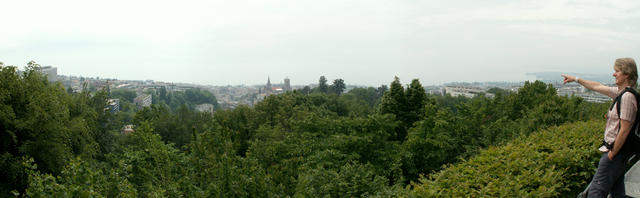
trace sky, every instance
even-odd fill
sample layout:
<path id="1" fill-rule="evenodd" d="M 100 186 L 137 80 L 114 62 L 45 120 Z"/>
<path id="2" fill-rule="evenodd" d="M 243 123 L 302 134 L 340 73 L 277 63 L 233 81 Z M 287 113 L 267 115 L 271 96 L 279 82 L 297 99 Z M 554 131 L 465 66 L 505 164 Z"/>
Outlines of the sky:
<path id="1" fill-rule="evenodd" d="M 397 0 L 243 0 L 223 1 L 213 0 L 114 0 L 104 1 L 82 0 L 0 0 L 0 63 L 22 67 L 32 60 L 39 64 L 57 67 L 60 75 L 192 83 L 208 85 L 247 85 L 264 84 L 270 77 L 272 83 L 280 83 L 287 76 L 294 85 L 317 83 L 320 76 L 325 76 L 330 82 L 341 77 L 347 84 L 376 86 L 390 83 L 397 75 L 403 84 L 409 84 L 412 79 L 419 79 L 423 85 L 435 85 L 452 82 L 525 81 L 527 72 L 558 72 L 612 74 L 615 58 L 630 57 L 640 61 L 640 1 L 634 0 L 486 0 L 439 1 Z"/>

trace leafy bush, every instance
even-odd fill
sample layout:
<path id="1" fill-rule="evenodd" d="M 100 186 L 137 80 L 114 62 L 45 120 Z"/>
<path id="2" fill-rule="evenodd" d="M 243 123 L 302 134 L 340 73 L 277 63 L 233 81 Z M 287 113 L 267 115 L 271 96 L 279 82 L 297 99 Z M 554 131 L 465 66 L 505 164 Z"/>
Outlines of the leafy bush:
<path id="1" fill-rule="evenodd" d="M 28 158 L 24 157 L 22 161 L 23 166 L 28 174 L 28 180 L 29 186 L 26 190 L 26 196 L 31 197 L 137 197 L 137 192 L 133 185 L 121 175 L 114 171 L 110 171 L 106 173 L 99 169 L 94 169 L 85 161 L 79 158 L 73 159 L 64 167 L 59 176 L 53 176 L 47 173 L 41 173 L 37 170 L 37 166 L 32 158 Z M 19 195 L 18 191 L 14 191 L 13 195 Z"/>
<path id="2" fill-rule="evenodd" d="M 336 172 L 335 170 L 322 168 L 312 169 L 305 173 L 301 174 L 296 189 L 296 193 L 295 197 L 358 197 L 369 195 L 375 192 L 386 188 L 388 181 L 387 179 L 374 173 L 373 168 L 370 164 L 347 163 L 341 167 Z"/>
<path id="3" fill-rule="evenodd" d="M 577 122 L 547 129 L 534 133 L 527 137 L 518 138 L 503 146 L 490 148 L 481 152 L 476 156 L 457 164 L 446 166 L 443 170 L 428 177 L 421 177 L 418 182 L 412 184 L 414 190 L 411 195 L 419 197 L 544 197 L 573 196 L 587 185 L 590 178 L 595 171 L 594 166 L 597 162 L 599 154 L 596 148 L 600 140 L 601 129 L 604 123 L 600 121 L 589 121 L 587 122 Z"/>

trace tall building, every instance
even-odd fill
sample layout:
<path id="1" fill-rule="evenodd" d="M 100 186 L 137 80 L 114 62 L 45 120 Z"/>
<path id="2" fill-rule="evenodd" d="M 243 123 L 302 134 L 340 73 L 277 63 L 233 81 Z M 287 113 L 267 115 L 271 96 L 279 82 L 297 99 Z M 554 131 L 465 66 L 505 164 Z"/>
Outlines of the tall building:
<path id="1" fill-rule="evenodd" d="M 291 91 L 290 80 L 287 76 L 284 80 L 284 91 Z"/>
<path id="2" fill-rule="evenodd" d="M 48 80 L 48 81 L 53 82 L 57 81 L 57 67 L 47 66 L 45 66 L 40 68 L 40 72 L 46 76 Z"/>
<path id="3" fill-rule="evenodd" d="M 119 112 L 119 103 L 120 103 L 119 99 L 111 99 L 107 100 L 107 106 L 106 110 L 108 110 L 110 112 L 115 114 L 115 113 Z"/>
<path id="4" fill-rule="evenodd" d="M 272 94 L 272 85 L 270 81 L 270 77 L 268 77 L 268 80 L 266 85 L 260 89 L 259 93 L 261 94 L 263 93 L 268 95 Z"/>
<path id="5" fill-rule="evenodd" d="M 273 90 L 272 89 L 272 85 L 270 81 L 270 77 L 268 77 L 268 81 L 266 86 L 265 89 L 269 91 Z"/>
<path id="6" fill-rule="evenodd" d="M 135 103 L 138 108 L 149 107 L 152 103 L 152 96 L 148 94 L 139 94 L 134 100 Z"/>

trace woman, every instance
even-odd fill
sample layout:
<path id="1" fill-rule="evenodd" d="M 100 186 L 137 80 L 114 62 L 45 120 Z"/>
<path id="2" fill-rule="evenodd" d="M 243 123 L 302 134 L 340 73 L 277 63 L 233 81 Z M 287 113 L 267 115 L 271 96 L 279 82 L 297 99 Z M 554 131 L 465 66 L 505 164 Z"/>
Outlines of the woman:
<path id="1" fill-rule="evenodd" d="M 637 102 L 633 93 L 625 91 L 621 98 L 620 104 L 616 103 L 607 113 L 607 121 L 605 127 L 603 145 L 598 149 L 603 153 L 598 165 L 598 168 L 594 176 L 588 191 L 588 197 L 606 197 L 609 193 L 614 197 L 624 197 L 624 176 L 625 163 L 630 156 L 630 149 L 623 147 L 637 114 Z M 635 61 L 630 58 L 618 58 L 614 64 L 614 74 L 616 87 L 609 87 L 597 82 L 584 79 L 569 75 L 562 75 L 564 78 L 564 83 L 576 82 L 589 89 L 608 96 L 612 98 L 616 98 L 620 94 L 628 87 L 635 88 L 636 86 L 638 75 Z M 618 116 L 617 105 L 620 105 L 620 111 Z"/>

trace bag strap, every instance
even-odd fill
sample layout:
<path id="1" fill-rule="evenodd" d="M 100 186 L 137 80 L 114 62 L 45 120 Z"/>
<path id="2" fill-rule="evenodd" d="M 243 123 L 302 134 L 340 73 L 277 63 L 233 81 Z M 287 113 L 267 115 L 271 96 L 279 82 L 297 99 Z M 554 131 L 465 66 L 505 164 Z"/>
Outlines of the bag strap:
<path id="1" fill-rule="evenodd" d="M 626 87 L 624 91 L 616 97 L 609 109 L 611 110 L 616 103 L 618 103 L 618 105 L 616 107 L 616 111 L 618 115 L 618 118 L 620 118 L 620 109 L 621 99 L 625 92 L 631 92 L 634 96 L 636 98 L 636 102 L 638 102 L 639 98 L 638 99 L 639 93 L 632 88 L 628 87 Z M 636 120 L 638 120 L 638 116 L 636 116 Z M 637 103 L 637 105 L 640 105 L 640 103 Z"/>

